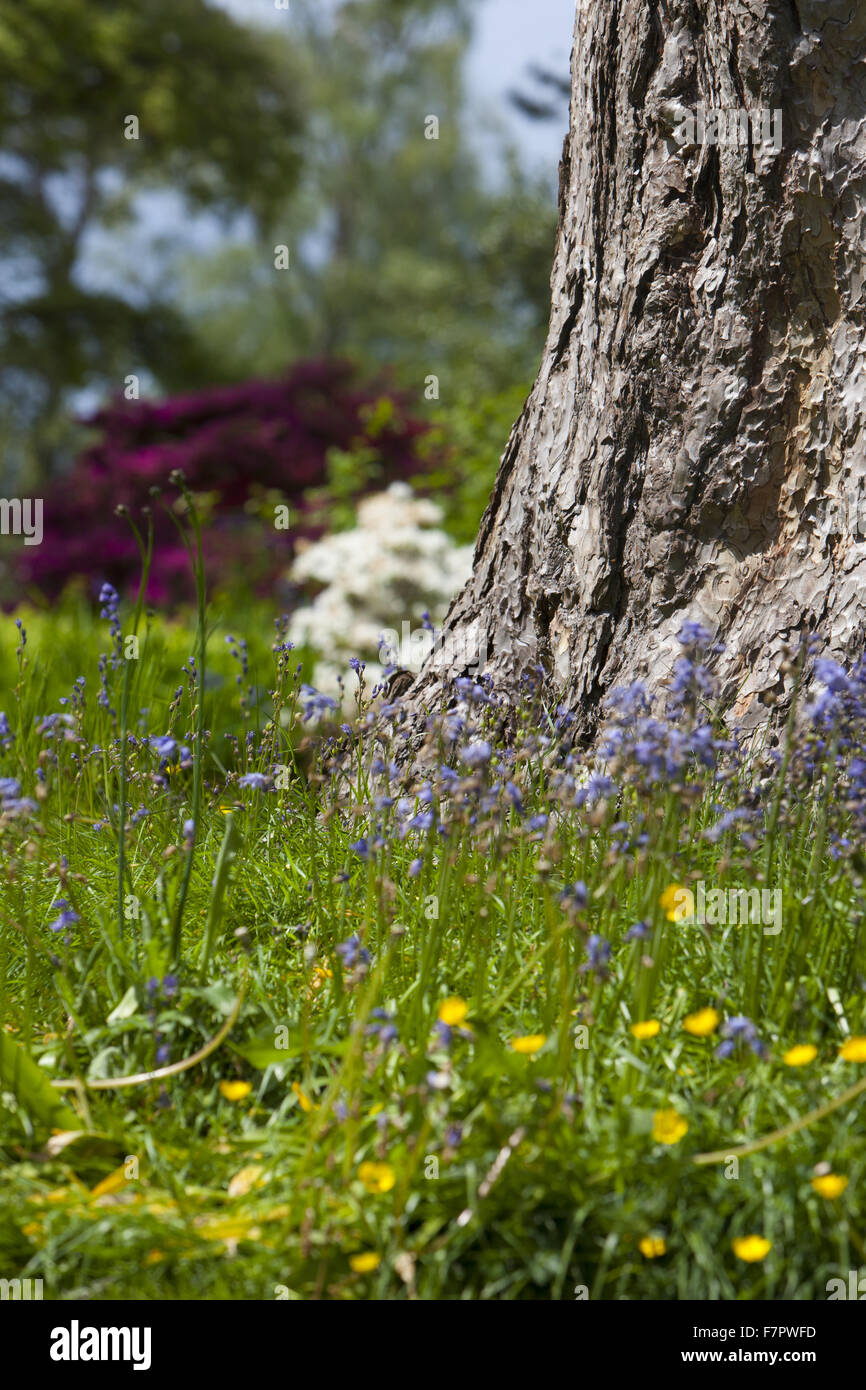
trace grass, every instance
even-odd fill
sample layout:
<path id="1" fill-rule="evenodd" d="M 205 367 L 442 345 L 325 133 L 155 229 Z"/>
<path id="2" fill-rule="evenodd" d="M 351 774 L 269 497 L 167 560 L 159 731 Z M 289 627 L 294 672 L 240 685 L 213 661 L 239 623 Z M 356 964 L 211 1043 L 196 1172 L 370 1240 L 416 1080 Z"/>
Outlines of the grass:
<path id="1" fill-rule="evenodd" d="M 264 606 L 248 606 L 243 635 L 220 608 L 172 622 L 140 612 L 138 657 L 123 656 L 136 614 L 107 600 L 103 619 L 73 598 L 49 614 L 20 613 L 0 656 L 8 728 L 0 741 L 0 776 L 13 779 L 0 820 L 0 1151 L 0 1277 L 42 1278 L 49 1299 L 825 1299 L 827 1282 L 865 1264 L 861 1077 L 866 1080 L 864 968 L 859 744 L 863 725 L 856 678 L 808 713 L 801 697 L 777 745 L 742 752 L 714 714 L 697 636 L 687 641 L 666 714 L 651 722 L 636 691 L 612 708 L 604 768 L 572 744 L 569 720 L 531 687 L 507 712 L 495 691 L 465 685 L 425 726 L 359 688 L 356 720 L 329 711 L 302 688 L 303 671 Z M 681 921 L 674 892 L 698 887 L 779 892 L 780 924 Z"/>

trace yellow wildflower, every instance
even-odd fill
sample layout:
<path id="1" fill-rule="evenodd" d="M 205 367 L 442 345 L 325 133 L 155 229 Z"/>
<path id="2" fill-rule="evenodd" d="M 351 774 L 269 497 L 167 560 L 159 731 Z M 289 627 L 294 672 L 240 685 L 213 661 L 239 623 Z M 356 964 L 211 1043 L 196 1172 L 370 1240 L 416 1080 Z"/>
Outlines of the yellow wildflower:
<path id="1" fill-rule="evenodd" d="M 849 1180 L 847 1176 L 829 1173 L 824 1175 L 814 1177 L 811 1181 L 811 1185 L 818 1194 L 829 1200 L 833 1200 L 841 1196 L 847 1188 Z"/>
<path id="2" fill-rule="evenodd" d="M 667 919 L 672 922 L 680 922 L 688 919 L 694 915 L 694 897 L 690 889 L 681 884 L 671 883 L 665 889 L 659 897 L 659 905 L 664 912 Z"/>
<path id="3" fill-rule="evenodd" d="M 787 1066 L 796 1067 L 806 1065 L 815 1059 L 817 1055 L 817 1048 L 811 1044 L 800 1044 L 792 1047 L 783 1054 L 783 1061 Z"/>
<path id="4" fill-rule="evenodd" d="M 866 1062 L 866 1037 L 862 1036 L 854 1036 L 847 1040 L 840 1049 L 840 1055 L 843 1060 L 855 1062 Z"/>
<path id="5" fill-rule="evenodd" d="M 221 1081 L 219 1084 L 219 1090 L 223 1097 L 228 1100 L 234 1102 L 242 1100 L 248 1096 L 252 1090 L 252 1086 L 249 1082 L 236 1080 L 238 1081 Z"/>
<path id="6" fill-rule="evenodd" d="M 688 1130 L 688 1123 L 674 1108 L 667 1108 L 655 1112 L 653 1117 L 652 1136 L 655 1141 L 668 1145 L 674 1144 L 680 1141 Z"/>
<path id="7" fill-rule="evenodd" d="M 448 1026 L 458 1026 L 464 1022 L 468 1013 L 468 1007 L 465 1001 L 457 996 L 451 996 L 442 1001 L 439 1007 L 437 1016 L 440 1022 Z"/>
<path id="8" fill-rule="evenodd" d="M 735 1254 L 740 1260 L 749 1263 L 759 1262 L 763 1260 L 771 1249 L 771 1242 L 764 1237 L 754 1234 L 736 1238 L 732 1242 L 732 1247 Z"/>
<path id="9" fill-rule="evenodd" d="M 512 1049 L 519 1054 L 528 1055 L 532 1055 L 540 1051 L 546 1041 L 546 1036 L 540 1034 L 523 1036 L 512 1039 L 511 1044 Z"/>
<path id="10" fill-rule="evenodd" d="M 368 1192 L 379 1194 L 386 1193 L 394 1187 L 396 1178 L 393 1168 L 386 1162 L 365 1161 L 360 1164 L 358 1171 L 358 1176 Z"/>
<path id="11" fill-rule="evenodd" d="M 706 1007 L 684 1017 L 683 1024 L 684 1029 L 691 1034 L 698 1037 L 706 1037 L 714 1032 L 720 1021 L 720 1015 L 714 1008 Z"/>
<path id="12" fill-rule="evenodd" d="M 381 1257 L 378 1253 L 371 1251 L 359 1253 L 350 1257 L 350 1266 L 353 1271 L 357 1273 L 367 1273 L 375 1270 L 381 1262 Z"/>
<path id="13" fill-rule="evenodd" d="M 631 1031 L 634 1037 L 638 1040 L 644 1040 L 653 1038 L 659 1033 L 661 1025 L 658 1020 L 651 1019 L 631 1025 Z"/>
<path id="14" fill-rule="evenodd" d="M 661 1237 L 648 1235 L 643 1237 L 639 1243 L 639 1249 L 646 1259 L 652 1259 L 666 1254 L 666 1241 Z"/>

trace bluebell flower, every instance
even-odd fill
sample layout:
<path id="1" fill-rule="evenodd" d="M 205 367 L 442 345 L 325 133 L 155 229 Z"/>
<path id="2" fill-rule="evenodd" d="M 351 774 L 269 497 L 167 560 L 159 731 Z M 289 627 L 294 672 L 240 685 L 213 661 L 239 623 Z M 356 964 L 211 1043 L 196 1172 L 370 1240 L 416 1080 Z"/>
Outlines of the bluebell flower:
<path id="1" fill-rule="evenodd" d="M 634 924 L 625 934 L 625 940 L 628 941 L 644 939 L 650 935 L 652 930 L 651 924 L 645 920 L 641 920 Z"/>
<path id="2" fill-rule="evenodd" d="M 463 760 L 469 767 L 480 767 L 489 761 L 492 755 L 492 749 L 490 743 L 485 740 L 478 740 L 463 751 Z"/>
<path id="3" fill-rule="evenodd" d="M 171 760 L 177 752 L 178 745 L 176 740 L 170 736 L 158 736 L 150 738 L 149 742 L 150 746 L 156 753 L 160 759 Z"/>
<path id="4" fill-rule="evenodd" d="M 304 722 L 314 717 L 322 717 L 338 708 L 337 701 L 331 697 L 318 691 L 310 685 L 304 683 L 301 687 L 301 698 L 304 710 Z"/>
<path id="5" fill-rule="evenodd" d="M 340 956 L 345 968 L 351 970 L 360 965 L 365 966 L 370 963 L 370 953 L 364 948 L 358 935 L 354 933 L 351 937 L 336 946 L 336 952 Z"/>
<path id="6" fill-rule="evenodd" d="M 60 909 L 59 915 L 54 922 L 49 924 L 49 930 L 54 933 L 58 933 L 73 925 L 80 920 L 79 914 L 69 907 L 66 899 L 58 899 L 54 905 L 56 909 Z"/>
<path id="7" fill-rule="evenodd" d="M 814 664 L 814 675 L 834 694 L 851 692 L 854 687 L 849 676 L 841 665 L 827 658 L 818 658 Z"/>
<path id="8" fill-rule="evenodd" d="M 588 904 L 589 896 L 586 884 L 580 880 L 565 887 L 560 894 L 560 901 L 569 906 L 573 906 L 578 910 L 584 910 Z"/>
<path id="9" fill-rule="evenodd" d="M 377 1037 L 380 1043 L 386 1046 L 398 1038 L 398 1031 L 392 1015 L 382 1008 L 377 1008 L 371 1011 L 370 1017 L 371 1021 L 365 1028 L 365 1035 Z"/>
<path id="10" fill-rule="evenodd" d="M 249 788 L 259 791 L 267 790 L 271 784 L 271 779 L 267 776 L 263 774 L 255 772 L 252 772 L 242 775 L 238 780 L 239 787 Z"/>
<path id="11" fill-rule="evenodd" d="M 486 704 L 491 703 L 490 698 L 482 685 L 468 677 L 460 677 L 454 683 L 456 691 L 463 697 L 473 703 Z"/>
<path id="12" fill-rule="evenodd" d="M 100 618 L 112 620 L 117 616 L 120 600 L 118 593 L 110 583 L 106 582 L 102 586 L 97 600 L 101 604 Z"/>
<path id="13" fill-rule="evenodd" d="M 597 974 L 604 974 L 611 957 L 611 943 L 598 935 L 593 933 L 587 940 L 587 947 L 588 967 Z"/>
<path id="14" fill-rule="evenodd" d="M 585 785 L 577 790 L 574 797 L 574 803 L 576 807 L 592 806 L 595 802 L 606 798 L 616 791 L 615 783 L 605 774 L 594 772 L 589 776 Z"/>
<path id="15" fill-rule="evenodd" d="M 683 647 L 707 647 L 712 639 L 712 634 L 700 622 L 693 620 L 685 620 L 677 635 L 677 639 Z"/>
<path id="16" fill-rule="evenodd" d="M 717 1047 L 715 1055 L 720 1059 L 730 1057 L 738 1045 L 747 1045 L 755 1055 L 763 1058 L 766 1054 L 766 1048 L 759 1036 L 755 1024 L 745 1016 L 734 1016 L 723 1023 L 720 1031 L 724 1040 Z"/>

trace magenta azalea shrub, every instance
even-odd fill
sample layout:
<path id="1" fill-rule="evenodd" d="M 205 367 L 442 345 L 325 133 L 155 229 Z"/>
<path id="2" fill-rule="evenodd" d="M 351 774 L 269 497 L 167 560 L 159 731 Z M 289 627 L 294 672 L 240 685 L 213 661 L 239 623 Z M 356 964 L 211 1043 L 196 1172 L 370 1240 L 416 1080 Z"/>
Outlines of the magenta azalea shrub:
<path id="1" fill-rule="evenodd" d="M 296 365 L 282 381 L 255 380 L 155 402 L 122 400 L 109 405 L 84 422 L 99 431 L 99 439 L 82 454 L 70 472 L 54 481 L 44 496 L 44 540 L 40 546 L 22 548 L 17 560 L 17 580 L 23 591 L 54 598 L 72 576 L 83 576 L 95 594 L 105 580 L 120 590 L 129 589 L 140 575 L 139 553 L 129 524 L 115 512 L 124 503 L 137 520 L 143 507 L 152 506 L 155 525 L 155 547 L 148 591 L 150 601 L 164 603 L 190 596 L 190 565 L 171 521 L 150 495 L 154 487 L 165 489 L 164 500 L 170 505 L 176 494 L 167 484 L 171 471 L 181 469 L 207 520 L 204 543 L 210 581 L 268 584 L 288 566 L 298 534 L 319 535 L 328 521 L 322 506 L 329 450 L 372 451 L 378 464 L 377 486 L 413 475 L 423 466 L 417 445 L 429 426 L 409 416 L 400 397 L 356 384 L 350 365 L 324 360 Z M 290 507 L 290 530 L 274 528 L 275 506 L 282 500 Z M 371 481 L 359 474 L 358 493 Z"/>

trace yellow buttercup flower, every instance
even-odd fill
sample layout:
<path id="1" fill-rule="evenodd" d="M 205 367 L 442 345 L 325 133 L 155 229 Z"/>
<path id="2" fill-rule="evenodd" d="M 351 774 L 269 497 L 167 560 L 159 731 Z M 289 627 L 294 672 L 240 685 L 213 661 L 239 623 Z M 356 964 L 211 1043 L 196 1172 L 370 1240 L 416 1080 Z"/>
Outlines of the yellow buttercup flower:
<path id="1" fill-rule="evenodd" d="M 815 1059 L 817 1055 L 817 1048 L 811 1044 L 800 1044 L 792 1047 L 783 1054 L 783 1061 L 787 1066 L 796 1067 L 806 1065 Z"/>
<path id="2" fill-rule="evenodd" d="M 244 1081 L 221 1081 L 219 1084 L 219 1090 L 223 1097 L 228 1100 L 234 1102 L 242 1100 L 248 1096 L 252 1090 L 251 1083 Z"/>
<path id="3" fill-rule="evenodd" d="M 740 1260 L 749 1263 L 762 1261 L 771 1249 L 771 1242 L 764 1237 L 754 1234 L 736 1238 L 732 1242 L 732 1247 L 735 1254 Z"/>
<path id="4" fill-rule="evenodd" d="M 651 1039 L 659 1033 L 661 1024 L 655 1019 L 636 1023 L 631 1026 L 631 1032 L 636 1039 L 641 1040 Z"/>
<path id="5" fill-rule="evenodd" d="M 368 1192 L 379 1194 L 386 1193 L 394 1187 L 396 1178 L 393 1168 L 386 1162 L 364 1161 L 359 1165 L 358 1176 Z"/>
<path id="6" fill-rule="evenodd" d="M 686 920 L 694 915 L 694 897 L 690 889 L 681 884 L 671 883 L 665 889 L 659 897 L 659 905 L 664 912 L 667 919 L 672 922 L 680 922 Z"/>
<path id="7" fill-rule="evenodd" d="M 375 1252 L 370 1251 L 359 1253 L 350 1257 L 350 1266 L 353 1271 L 357 1273 L 367 1273 L 375 1270 L 381 1262 L 381 1256 Z"/>
<path id="8" fill-rule="evenodd" d="M 661 1237 L 647 1235 L 642 1238 L 639 1243 L 639 1249 L 646 1259 L 651 1259 L 659 1257 L 666 1253 L 666 1241 Z"/>
<path id="9" fill-rule="evenodd" d="M 706 1007 L 686 1016 L 683 1021 L 684 1030 L 697 1037 L 706 1037 L 714 1032 L 720 1021 L 720 1015 L 714 1008 Z"/>
<path id="10" fill-rule="evenodd" d="M 536 1035 L 528 1035 L 512 1039 L 510 1045 L 515 1052 L 525 1055 L 531 1055 L 537 1053 L 544 1045 L 546 1041 L 546 1036 L 538 1034 Z"/>
<path id="11" fill-rule="evenodd" d="M 854 1036 L 847 1040 L 840 1049 L 840 1055 L 843 1060 L 855 1062 L 866 1062 L 866 1037 L 860 1036 Z"/>
<path id="12" fill-rule="evenodd" d="M 442 1001 L 439 1007 L 437 1016 L 440 1022 L 448 1026 L 458 1026 L 463 1023 L 468 1014 L 468 1007 L 465 1001 L 457 996 L 451 996 Z"/>
<path id="13" fill-rule="evenodd" d="M 846 1190 L 849 1180 L 847 1176 L 830 1173 L 825 1175 L 814 1177 L 811 1181 L 812 1188 L 820 1195 L 829 1200 L 833 1200 L 839 1197 Z"/>
<path id="14" fill-rule="evenodd" d="M 652 1136 L 655 1141 L 668 1145 L 677 1143 L 686 1133 L 688 1129 L 688 1122 L 673 1108 L 667 1108 L 655 1112 L 653 1117 Z"/>

